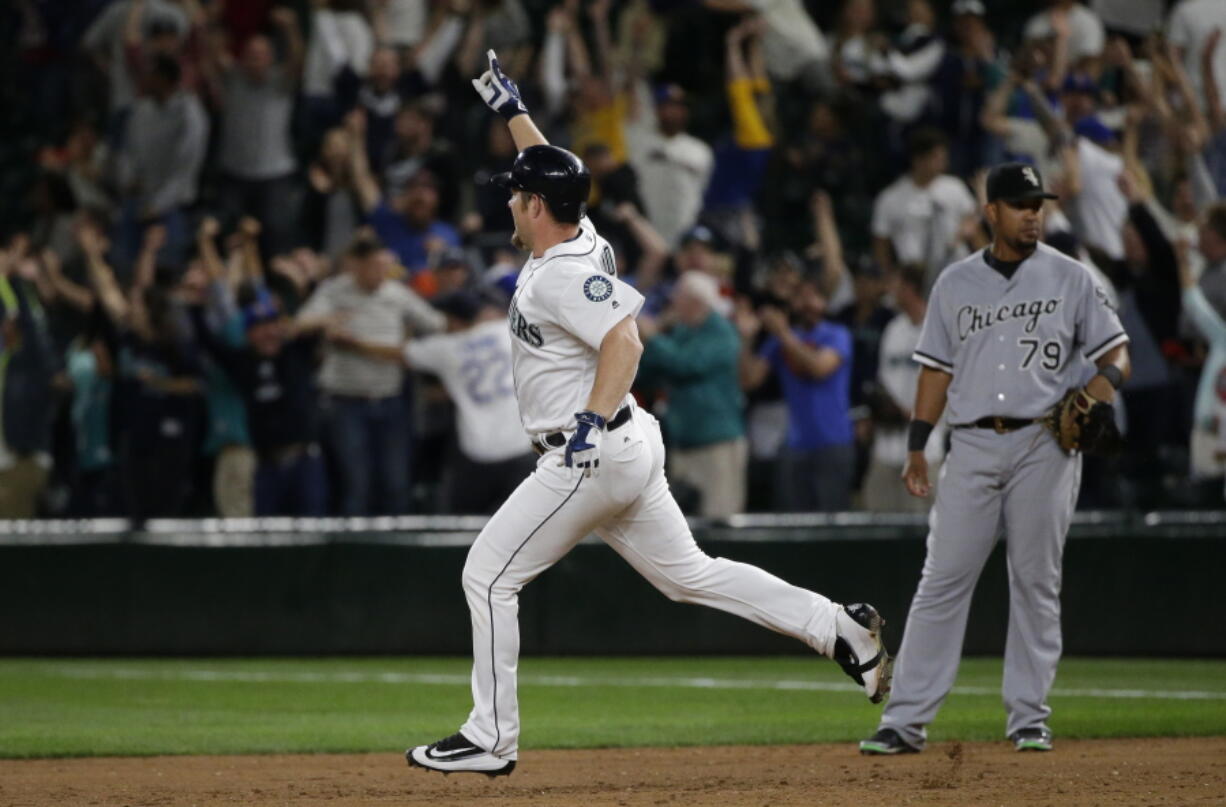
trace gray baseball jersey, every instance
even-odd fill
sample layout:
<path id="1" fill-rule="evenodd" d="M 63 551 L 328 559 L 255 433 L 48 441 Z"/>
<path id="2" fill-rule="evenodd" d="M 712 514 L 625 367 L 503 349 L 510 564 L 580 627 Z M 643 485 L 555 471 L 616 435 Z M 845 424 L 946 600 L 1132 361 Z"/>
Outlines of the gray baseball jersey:
<path id="1" fill-rule="evenodd" d="M 1046 700 L 1061 652 L 1060 601 L 1062 550 L 1080 487 L 1081 457 L 1066 455 L 1042 426 L 1034 423 L 1000 434 L 993 428 L 966 427 L 988 416 L 1028 420 L 1047 412 L 1069 388 L 1083 381 L 1088 365 L 1128 339 L 1106 293 L 1085 266 L 1042 244 L 1007 277 L 988 263 L 982 251 L 949 266 L 934 284 L 920 342 L 912 357 L 925 366 L 952 373 L 946 410 L 953 430 L 930 518 L 927 555 L 907 622 L 897 662 L 893 696 L 880 722 L 914 748 L 923 748 L 927 728 L 955 679 L 975 582 L 1004 527 L 1011 591 L 1003 691 L 1007 711 L 1006 734 L 1045 727 L 1050 711 Z"/>
<path id="2" fill-rule="evenodd" d="M 948 421 L 953 425 L 970 424 L 984 417 L 1036 418 L 1048 410 L 1085 374 L 1085 361 L 1093 362 L 1128 339 L 1108 296 L 1087 267 L 1044 244 L 1039 244 L 1035 253 L 1025 260 L 1009 279 L 988 265 L 982 250 L 949 266 L 939 277 L 932 290 L 921 337 L 913 357 L 919 363 L 954 375 L 948 391 Z"/>

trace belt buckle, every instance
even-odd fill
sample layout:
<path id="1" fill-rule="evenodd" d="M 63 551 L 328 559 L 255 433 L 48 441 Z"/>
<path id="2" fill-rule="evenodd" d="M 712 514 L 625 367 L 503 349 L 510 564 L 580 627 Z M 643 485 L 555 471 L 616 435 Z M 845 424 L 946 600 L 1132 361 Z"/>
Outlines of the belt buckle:
<path id="1" fill-rule="evenodd" d="M 1004 418 L 999 416 L 993 416 L 993 428 L 997 434 L 1005 434 L 1009 430 L 1005 427 Z"/>

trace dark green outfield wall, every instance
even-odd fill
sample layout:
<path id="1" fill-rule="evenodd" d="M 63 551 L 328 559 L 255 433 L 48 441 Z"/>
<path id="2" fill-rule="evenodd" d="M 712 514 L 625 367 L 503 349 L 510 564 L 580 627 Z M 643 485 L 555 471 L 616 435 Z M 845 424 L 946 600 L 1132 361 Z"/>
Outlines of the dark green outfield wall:
<path id="1" fill-rule="evenodd" d="M 351 533 L 228 536 L 207 548 L 190 535 L 122 534 L 95 543 L 38 545 L 0 536 L 0 654 L 207 654 L 468 653 L 468 615 L 458 582 L 471 533 Z M 1066 653 L 1226 656 L 1226 598 L 1221 577 L 1226 569 L 1226 538 L 1216 525 L 1148 526 L 1139 520 L 1127 526 L 1080 524 L 1067 546 L 1063 597 Z M 524 652 L 549 654 L 789 652 L 800 648 L 795 642 L 716 611 L 668 602 L 600 543 L 585 543 L 527 588 L 520 601 Z M 709 553 L 754 564 L 841 601 L 870 600 L 886 615 L 888 641 L 896 647 L 923 558 L 923 526 L 887 526 L 701 530 L 700 542 Z M 965 646 L 969 653 L 1000 653 L 1008 611 L 1003 546 L 996 548 L 977 590 Z M 306 545 L 233 546 L 248 541 Z"/>

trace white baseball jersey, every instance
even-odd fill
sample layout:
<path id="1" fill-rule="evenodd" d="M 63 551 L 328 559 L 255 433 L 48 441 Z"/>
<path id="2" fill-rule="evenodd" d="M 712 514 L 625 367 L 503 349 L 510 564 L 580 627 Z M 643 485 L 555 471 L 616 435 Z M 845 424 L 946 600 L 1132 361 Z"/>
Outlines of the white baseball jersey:
<path id="1" fill-rule="evenodd" d="M 515 390 L 523 426 L 530 436 L 573 428 L 573 415 L 585 408 L 595 379 L 600 345 L 605 335 L 625 317 L 637 315 L 645 298 L 616 277 L 616 263 L 613 250 L 584 216 L 578 235 L 545 251 L 543 256 L 530 258 L 522 268 L 509 310 Z"/>
<path id="2" fill-rule="evenodd" d="M 671 599 L 713 606 L 796 638 L 828 656 L 835 646 L 839 606 L 821 595 L 789 584 L 757 568 L 705 555 L 697 545 L 664 477 L 665 449 L 659 424 L 649 412 L 632 406 L 630 419 L 603 435 L 598 476 L 585 477 L 564 464 L 565 449 L 557 445 L 539 457 L 535 469 L 487 523 L 469 551 L 462 584 L 472 617 L 474 661 L 472 681 L 474 708 L 461 730 L 465 738 L 496 757 L 514 761 L 518 752 L 519 716 L 516 683 L 519 647 L 518 592 L 593 531 Z M 644 300 L 639 293 L 616 278 L 614 253 L 585 218 L 576 237 L 553 247 L 524 265 L 509 312 L 514 384 L 523 425 L 530 435 L 574 429 L 573 414 L 584 409 L 595 379 L 601 341 L 613 326 L 638 312 Z"/>
<path id="3" fill-rule="evenodd" d="M 948 267 L 939 277 L 932 290 L 920 340 L 913 357 L 918 363 L 954 374 L 948 393 L 947 421 L 954 426 L 971 423 L 985 417 L 1039 418 L 1072 387 L 1084 381 L 1085 361 L 1093 362 L 1128 339 L 1108 296 L 1087 267 L 1041 242 L 1008 279 L 986 263 L 984 249 Z"/>
<path id="4" fill-rule="evenodd" d="M 528 453 L 531 445 L 514 426 L 519 420 L 519 412 L 515 397 L 511 368 L 511 339 L 504 320 L 500 318 L 480 323 L 465 331 L 436 335 L 408 342 L 403 352 L 412 368 L 432 372 L 439 377 L 458 409 L 457 425 L 460 449 L 471 461 L 482 463 L 500 462 Z"/>

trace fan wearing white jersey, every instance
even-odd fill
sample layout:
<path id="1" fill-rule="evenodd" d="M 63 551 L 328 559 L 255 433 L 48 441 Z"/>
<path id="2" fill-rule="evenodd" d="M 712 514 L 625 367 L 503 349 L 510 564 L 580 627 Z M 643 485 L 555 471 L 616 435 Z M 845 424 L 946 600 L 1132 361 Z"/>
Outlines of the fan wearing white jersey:
<path id="1" fill-rule="evenodd" d="M 840 663 L 876 703 L 888 692 L 890 663 L 881 641 L 882 619 L 870 605 L 841 606 L 818 594 L 791 585 L 753 566 L 707 556 L 699 549 L 664 477 L 664 446 L 656 419 L 636 406 L 629 392 L 642 350 L 635 320 L 644 298 L 617 277 L 613 251 L 583 214 L 591 183 L 588 170 L 574 154 L 549 145 L 526 113 L 515 84 L 503 74 L 492 50 L 488 69 L 473 85 L 488 105 L 506 118 L 519 153 L 511 171 L 492 180 L 511 191 L 509 205 L 515 225 L 514 244 L 532 253 L 521 270 L 510 309 L 515 391 L 524 428 L 540 456 L 535 469 L 488 522 L 469 551 L 462 580 L 472 619 L 474 665 L 472 677 L 473 709 L 460 731 L 442 740 L 407 750 L 408 764 L 438 771 L 509 775 L 518 757 L 519 722 L 516 683 L 519 642 L 517 603 L 519 589 L 555 563 L 588 533 L 594 532 L 670 599 L 713 606 L 796 638 Z"/>
<path id="2" fill-rule="evenodd" d="M 432 306 L 447 316 L 447 332 L 410 340 L 401 345 L 387 345 L 365 342 L 344 331 L 329 334 L 333 345 L 437 375 L 456 407 L 459 455 L 449 460 L 442 487 L 446 513 L 491 514 L 531 470 L 536 460 L 524 435 L 518 428 L 519 412 L 514 392 L 511 365 L 511 340 L 504 311 L 472 291 L 458 290 L 431 301 Z"/>

